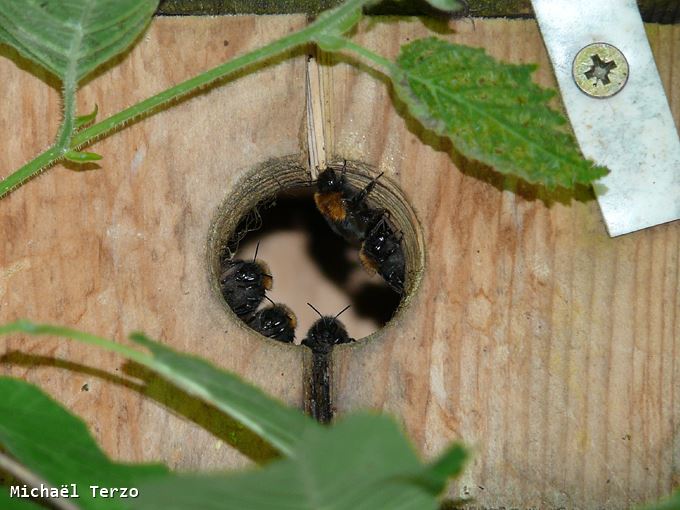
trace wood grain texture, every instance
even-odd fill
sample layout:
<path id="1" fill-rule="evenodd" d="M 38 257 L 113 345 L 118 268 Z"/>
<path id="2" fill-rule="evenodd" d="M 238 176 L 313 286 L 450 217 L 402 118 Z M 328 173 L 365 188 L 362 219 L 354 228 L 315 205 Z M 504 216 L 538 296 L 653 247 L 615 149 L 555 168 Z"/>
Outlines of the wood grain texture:
<path id="1" fill-rule="evenodd" d="M 410 307 L 371 341 L 335 351 L 335 389 L 338 412 L 369 407 L 396 413 L 425 455 L 433 456 L 455 439 L 475 446 L 474 460 L 462 479 L 451 489 L 451 496 L 476 498 L 475 503 L 497 508 L 624 508 L 661 496 L 680 484 L 680 359 L 680 221 L 615 239 L 608 238 L 597 204 L 589 195 L 563 204 L 543 192 L 508 181 L 456 156 L 449 156 L 450 145 L 423 130 L 403 112 L 395 112 L 387 86 L 344 62 L 328 69 L 334 135 L 332 153 L 349 158 L 362 158 L 399 182 L 420 217 L 427 247 L 427 265 L 421 286 Z M 458 21 L 443 38 L 486 48 L 490 54 L 511 62 L 539 62 L 538 82 L 555 87 L 547 56 L 534 21 Z M 676 120 L 680 119 L 680 75 L 676 57 L 680 52 L 680 27 L 654 27 L 648 30 Z M 429 33 L 421 23 L 365 24 L 357 39 L 393 57 L 399 45 Z"/>
<path id="2" fill-rule="evenodd" d="M 58 166 L 1 201 L 0 216 L 0 323 L 21 317 L 67 325 L 122 340 L 133 330 L 142 330 L 179 350 L 193 352 L 236 372 L 292 405 L 303 407 L 301 352 L 260 338 L 230 320 L 209 285 L 206 266 L 206 238 L 214 213 L 245 171 L 269 157 L 299 153 L 299 132 L 304 113 L 304 58 L 293 58 L 192 98 L 96 144 L 95 150 L 104 156 L 101 169 L 77 172 Z M 120 459 L 131 461 L 158 459 L 185 469 L 243 465 L 247 459 L 223 442 L 231 442 L 252 454 L 250 440 L 237 426 L 220 424 L 218 413 L 188 400 L 154 378 L 147 390 L 156 400 L 146 400 L 123 371 L 121 358 L 63 341 L 42 342 L 14 337 L 11 341 L 0 340 L 0 354 L 18 350 L 30 356 L 9 355 L 0 366 L 1 371 L 36 383 L 85 419 L 106 451 Z M 86 84 L 79 94 L 79 111 L 90 111 L 97 102 L 101 118 L 224 61 L 302 26 L 304 16 L 279 18 L 159 19 L 121 64 Z M 0 62 L 4 103 L 0 111 L 0 131 L 6 146 L 0 157 L 1 169 L 15 168 L 50 143 L 59 122 L 58 93 L 5 57 Z M 190 420 L 209 427 L 207 433 Z"/>
<path id="3" fill-rule="evenodd" d="M 680 222 L 613 239 L 608 238 L 596 203 L 588 197 L 564 203 L 549 200 L 539 191 L 504 180 L 450 153 L 450 146 L 422 129 L 393 104 L 385 82 L 339 59 L 326 67 L 323 86 L 328 153 L 373 164 L 399 183 L 419 216 L 427 246 L 427 271 L 410 307 L 370 340 L 335 353 L 335 400 L 340 414 L 368 406 L 397 414 L 423 454 L 432 457 L 454 439 L 474 445 L 474 461 L 450 494 L 476 498 L 478 505 L 511 507 L 622 508 L 663 495 L 680 482 L 680 347 Z M 302 406 L 302 352 L 263 342 L 229 320 L 208 284 L 204 246 L 212 214 L 246 171 L 266 159 L 300 152 L 304 114 L 304 58 L 296 57 L 186 101 L 96 144 L 95 150 L 105 156 L 101 170 L 80 173 L 57 167 L 0 201 L 0 323 L 19 317 L 65 324 L 119 339 L 138 328 L 178 349 L 194 352 L 238 373 L 291 404 Z M 162 460 L 177 468 L 242 467 L 248 460 L 224 443 L 230 441 L 252 455 L 254 447 L 232 426 L 220 426 L 215 412 L 191 403 L 156 380 L 141 393 L 115 356 L 61 341 L 41 342 L 16 337 L 0 341 L 0 372 L 34 381 L 86 420 L 107 452 L 121 460 Z M 233 55 L 262 44 L 305 23 L 303 17 L 155 19 L 148 34 L 121 63 L 85 85 L 79 96 L 80 111 L 89 111 L 96 101 L 103 117 Z M 0 71 L 6 102 L 0 110 L 0 130 L 6 147 L 0 157 L 0 169 L 16 168 L 49 144 L 58 126 L 58 94 L 41 79 L 2 57 Z M 485 47 L 494 55 L 514 62 L 539 62 L 538 81 L 554 86 L 547 58 L 534 21 L 463 21 L 436 27 L 449 40 Z M 647 27 L 676 121 L 680 118 L 680 27 Z M 384 54 L 395 55 L 400 43 L 429 33 L 421 22 L 394 21 L 365 24 L 357 37 Z"/>

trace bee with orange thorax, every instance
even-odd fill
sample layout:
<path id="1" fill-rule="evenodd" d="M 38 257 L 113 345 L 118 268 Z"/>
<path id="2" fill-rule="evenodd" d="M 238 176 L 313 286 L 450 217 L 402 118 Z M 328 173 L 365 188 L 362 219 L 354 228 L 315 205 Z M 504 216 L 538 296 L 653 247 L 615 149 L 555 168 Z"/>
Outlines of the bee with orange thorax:
<path id="1" fill-rule="evenodd" d="M 333 231 L 352 244 L 358 246 L 365 238 L 371 225 L 375 223 L 386 211 L 369 207 L 366 201 L 366 197 L 374 188 L 378 178 L 383 175 L 382 173 L 372 180 L 361 190 L 355 188 L 346 181 L 346 161 L 340 173 L 329 167 L 319 174 L 316 182 L 317 190 L 313 196 L 317 207 Z"/>
<path id="2" fill-rule="evenodd" d="M 259 243 L 252 261 L 236 260 L 228 260 L 219 280 L 221 293 L 227 303 L 237 316 L 244 319 L 253 314 L 264 298 L 266 290 L 272 290 L 273 280 L 266 262 L 256 259 Z"/>

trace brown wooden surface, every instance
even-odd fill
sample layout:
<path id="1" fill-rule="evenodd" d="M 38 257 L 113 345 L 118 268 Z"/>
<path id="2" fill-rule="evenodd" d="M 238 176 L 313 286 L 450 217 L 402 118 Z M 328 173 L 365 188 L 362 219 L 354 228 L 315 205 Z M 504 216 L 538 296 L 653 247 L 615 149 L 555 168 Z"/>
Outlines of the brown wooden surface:
<path id="1" fill-rule="evenodd" d="M 376 339 L 336 354 L 336 392 L 339 412 L 369 406 L 399 414 L 409 433 L 428 456 L 438 453 L 450 440 L 459 439 L 475 446 L 474 461 L 450 494 L 473 497 L 489 507 L 625 508 L 668 492 L 680 483 L 680 394 L 676 389 L 680 381 L 680 221 L 616 239 L 608 238 L 596 201 L 545 204 L 529 190 L 500 191 L 498 178 L 477 178 L 479 167 L 462 162 L 462 173 L 453 167 L 447 144 L 422 133 L 417 124 L 395 113 L 386 86 L 342 63 L 328 72 L 335 153 L 367 160 L 398 180 L 419 215 L 425 232 L 427 263 L 423 283 L 408 311 Z M 485 47 L 494 56 L 514 62 L 539 62 L 538 81 L 554 85 L 545 51 L 534 21 L 459 22 L 447 39 Z M 680 117 L 680 27 L 649 27 L 653 47 L 677 122 Z M 420 23 L 375 24 L 358 38 L 392 56 L 401 44 L 428 33 Z"/>
<path id="2" fill-rule="evenodd" d="M 56 167 L 3 200 L 0 206 L 0 321 L 23 317 L 64 324 L 123 340 L 128 333 L 138 328 L 180 350 L 194 352 L 240 374 L 294 405 L 302 407 L 302 351 L 265 341 L 235 325 L 210 289 L 205 264 L 207 235 L 213 216 L 242 172 L 268 158 L 300 152 L 298 136 L 304 113 L 304 58 L 295 58 L 183 102 L 95 145 L 104 158 L 101 170 L 78 172 Z M 152 390 L 174 413 L 109 378 L 123 376 L 120 357 L 61 341 L 45 343 L 15 340 L 0 343 L 0 352 L 18 349 L 30 355 L 62 359 L 104 371 L 107 375 L 29 364 L 32 359 L 2 365 L 1 371 L 36 382 L 87 420 L 106 451 L 123 460 L 162 459 L 171 465 L 189 468 L 241 465 L 247 460 L 220 439 L 248 444 L 233 427 L 218 426 L 217 414 L 187 401 L 156 381 Z M 99 103 L 100 119 L 210 67 L 302 26 L 303 16 L 277 18 L 157 19 L 138 46 L 115 68 L 84 86 L 79 96 L 79 111 L 89 111 Z M 4 102 L 0 115 L 0 130 L 5 141 L 0 168 L 15 168 L 50 143 L 59 121 L 57 92 L 3 57 L 0 61 Z M 172 415 L 180 411 L 212 428 L 211 435 L 189 421 Z M 87 382 L 89 393 L 80 389 Z"/>
<path id="3" fill-rule="evenodd" d="M 383 82 L 342 61 L 324 70 L 329 152 L 377 166 L 401 185 L 421 220 L 428 253 L 424 279 L 409 308 L 373 339 L 336 353 L 335 394 L 339 414 L 367 406 L 395 413 L 426 457 L 434 455 L 453 439 L 475 446 L 474 461 L 450 494 L 475 497 L 480 505 L 515 507 L 623 508 L 664 494 L 680 482 L 680 381 L 680 222 L 615 239 L 608 238 L 594 200 L 547 204 L 525 187 L 502 191 L 502 180 L 448 153 L 450 147 L 398 113 Z M 238 372 L 291 404 L 302 406 L 302 352 L 263 342 L 233 323 L 208 285 L 204 247 L 211 217 L 243 172 L 269 158 L 300 153 L 304 115 L 304 58 L 296 57 L 187 101 L 96 144 L 95 150 L 105 155 L 101 171 L 78 172 L 56 167 L 0 202 L 0 322 L 20 317 L 60 323 L 119 338 L 138 328 L 179 349 L 194 352 Z M 235 442 L 252 455 L 252 447 L 230 427 L 217 427 L 217 416 L 154 381 L 151 400 L 114 378 L 125 377 L 120 358 L 61 341 L 40 342 L 17 338 L 0 342 L 0 353 L 18 350 L 29 356 L 6 355 L 0 371 L 34 381 L 85 419 L 106 451 L 121 460 L 162 460 L 182 469 L 242 465 L 248 461 L 222 441 Z M 79 97 L 80 110 L 88 112 L 96 101 L 103 117 L 218 62 L 266 42 L 304 23 L 303 17 L 160 19 L 121 64 L 85 85 Z M 2 57 L 0 71 L 5 102 L 0 112 L 1 169 L 15 168 L 49 144 L 58 124 L 58 94 L 39 79 Z M 453 31 L 439 36 L 487 48 L 494 55 L 515 62 L 539 62 L 538 81 L 554 84 L 545 52 L 534 21 L 467 21 L 452 24 Z M 648 27 L 651 41 L 676 120 L 680 118 L 680 27 Z M 400 43 L 428 33 L 421 22 L 368 24 L 358 37 L 385 54 L 394 55 Z M 53 357 L 88 367 L 54 366 Z M 178 413 L 209 426 L 209 434 Z"/>

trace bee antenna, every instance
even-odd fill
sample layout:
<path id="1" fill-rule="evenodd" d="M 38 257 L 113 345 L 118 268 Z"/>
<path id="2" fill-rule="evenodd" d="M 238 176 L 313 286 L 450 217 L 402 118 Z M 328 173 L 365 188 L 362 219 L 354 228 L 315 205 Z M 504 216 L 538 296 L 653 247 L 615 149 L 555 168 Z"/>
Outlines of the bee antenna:
<path id="1" fill-rule="evenodd" d="M 308 303 L 307 304 L 322 318 L 323 318 L 323 316 L 312 304 Z"/>
<path id="2" fill-rule="evenodd" d="M 334 318 L 335 319 L 336 319 L 343 313 L 348 309 L 349 309 L 351 305 L 348 305 L 338 313 Z"/>
<path id="3" fill-rule="evenodd" d="M 253 258 L 253 262 L 257 261 L 256 260 L 259 248 L 260 243 L 259 240 L 256 246 L 255 254 Z"/>
<path id="4" fill-rule="evenodd" d="M 371 180 L 368 185 L 372 187 L 384 174 L 384 171 L 372 179 Z"/>
<path id="5" fill-rule="evenodd" d="M 264 297 L 273 305 L 275 306 L 277 304 L 267 296 L 265 295 Z"/>

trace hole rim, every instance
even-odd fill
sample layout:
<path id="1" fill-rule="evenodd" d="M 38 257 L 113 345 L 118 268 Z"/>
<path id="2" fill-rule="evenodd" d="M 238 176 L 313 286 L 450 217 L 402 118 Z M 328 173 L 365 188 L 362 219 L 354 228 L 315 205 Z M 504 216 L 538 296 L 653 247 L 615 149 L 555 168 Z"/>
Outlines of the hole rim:
<path id="1" fill-rule="evenodd" d="M 252 337 L 269 345 L 276 344 L 283 348 L 298 349 L 303 346 L 268 339 L 251 328 L 231 310 L 221 293 L 219 282 L 222 262 L 225 256 L 234 257 L 238 248 L 232 253 L 229 247 L 237 235 L 243 236 L 236 243 L 240 243 L 248 233 L 256 231 L 260 228 L 248 229 L 241 233 L 236 230 L 244 219 L 251 213 L 259 222 L 258 208 L 274 205 L 279 194 L 290 189 L 313 186 L 312 175 L 307 166 L 302 164 L 300 155 L 289 155 L 266 160 L 246 170 L 238 177 L 218 206 L 210 223 L 205 256 L 208 282 L 213 295 L 230 320 Z M 423 229 L 415 210 L 398 184 L 386 172 L 377 182 L 367 199 L 371 206 L 386 208 L 390 214 L 390 221 L 396 229 L 403 232 L 403 245 L 406 266 L 404 291 L 392 317 L 383 325 L 367 336 L 357 338 L 355 342 L 334 347 L 337 349 L 352 349 L 364 343 L 375 341 L 400 323 L 420 290 L 426 265 L 426 254 Z M 346 162 L 348 180 L 354 187 L 362 188 L 383 170 L 360 160 L 333 157 L 326 165 L 340 171 Z"/>

